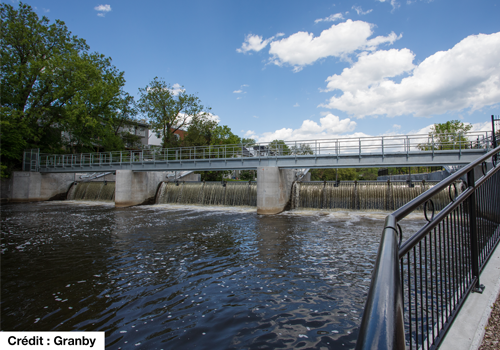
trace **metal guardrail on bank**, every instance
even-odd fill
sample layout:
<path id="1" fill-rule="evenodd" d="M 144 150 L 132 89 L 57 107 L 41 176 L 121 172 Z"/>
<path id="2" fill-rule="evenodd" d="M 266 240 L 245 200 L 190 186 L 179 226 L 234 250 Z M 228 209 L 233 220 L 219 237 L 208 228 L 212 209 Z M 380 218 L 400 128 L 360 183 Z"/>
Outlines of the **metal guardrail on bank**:
<path id="1" fill-rule="evenodd" d="M 380 155 L 382 159 L 393 154 L 402 154 L 408 156 L 412 153 L 425 151 L 433 156 L 444 150 L 455 150 L 458 155 L 475 150 L 481 150 L 485 152 L 491 149 L 492 141 L 491 132 L 471 132 L 457 135 L 453 134 L 443 134 L 430 137 L 426 135 L 403 135 L 351 138 L 344 138 L 296 141 L 284 142 L 286 141 L 259 143 L 184 147 L 163 149 L 159 148 L 110 152 L 104 152 L 73 154 L 40 154 L 29 151 L 25 152 L 24 171 L 34 171 L 69 170 L 79 168 L 94 168 L 99 171 L 108 171 L 112 168 L 139 166 L 145 166 L 190 163 L 196 168 L 197 163 L 208 162 L 225 159 L 234 161 L 236 159 L 247 160 L 266 159 L 296 159 L 316 157 L 329 157 L 329 159 L 338 159 L 343 156 L 360 157 L 375 154 Z"/>
<path id="2" fill-rule="evenodd" d="M 479 281 L 480 273 L 500 240 L 500 146 L 452 175 L 391 214 L 387 216 L 359 334 L 356 349 L 437 349 L 469 293 L 482 292 L 484 288 Z M 423 204 L 424 214 L 428 223 L 401 245 L 402 233 L 398 222 Z M 440 192 L 447 189 L 451 202 L 437 214 L 434 209 L 432 198 Z M 457 186 L 457 181 L 466 176 L 467 181 L 461 180 L 461 186 Z"/>

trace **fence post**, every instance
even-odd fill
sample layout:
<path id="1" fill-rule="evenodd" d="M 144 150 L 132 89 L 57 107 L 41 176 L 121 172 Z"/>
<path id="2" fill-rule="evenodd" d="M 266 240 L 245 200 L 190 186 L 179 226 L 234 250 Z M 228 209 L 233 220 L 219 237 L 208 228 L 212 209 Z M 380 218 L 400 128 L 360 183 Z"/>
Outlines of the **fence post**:
<path id="1" fill-rule="evenodd" d="M 470 189 L 471 187 L 473 191 L 471 195 L 467 200 L 468 202 L 469 219 L 470 231 L 471 246 L 472 271 L 473 277 L 477 279 L 475 285 L 472 290 L 474 292 L 481 293 L 484 291 L 485 285 L 480 284 L 479 277 L 480 272 L 479 269 L 479 256 L 478 243 L 476 215 L 476 202 L 475 179 L 474 168 L 467 173 L 467 182 Z"/>
<path id="2" fill-rule="evenodd" d="M 492 125 L 492 141 L 493 147 L 491 148 L 495 149 L 497 146 L 496 138 L 495 121 L 499 120 L 497 119 L 495 119 L 494 115 L 491 115 Z"/>

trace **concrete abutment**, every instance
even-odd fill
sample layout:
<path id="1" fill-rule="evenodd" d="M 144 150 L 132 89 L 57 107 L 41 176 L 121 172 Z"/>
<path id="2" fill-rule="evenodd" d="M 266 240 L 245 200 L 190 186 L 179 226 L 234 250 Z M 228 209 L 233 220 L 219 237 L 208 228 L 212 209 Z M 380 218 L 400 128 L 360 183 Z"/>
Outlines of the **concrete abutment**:
<path id="1" fill-rule="evenodd" d="M 66 194 L 71 185 L 75 180 L 75 174 L 71 173 L 50 173 L 28 172 L 18 171 L 20 172 L 13 172 L 11 179 L 2 180 L 2 194 L 1 192 L 2 201 L 13 202 L 21 202 L 44 201 L 54 199 L 65 199 Z"/>

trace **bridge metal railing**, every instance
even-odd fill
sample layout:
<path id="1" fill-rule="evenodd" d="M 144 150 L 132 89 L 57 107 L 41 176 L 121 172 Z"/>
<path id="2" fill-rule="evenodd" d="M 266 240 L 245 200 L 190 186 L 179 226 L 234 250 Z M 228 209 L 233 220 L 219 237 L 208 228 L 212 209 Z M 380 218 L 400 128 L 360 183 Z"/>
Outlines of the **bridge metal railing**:
<path id="1" fill-rule="evenodd" d="M 314 156 L 333 155 L 339 157 L 352 155 L 360 157 L 365 154 L 377 154 L 406 153 L 425 151 L 434 153 L 444 150 L 456 150 L 460 152 L 472 149 L 480 149 L 489 150 L 492 146 L 492 133 L 488 131 L 481 132 L 471 132 L 464 134 L 442 134 L 430 137 L 426 135 L 396 135 L 372 137 L 325 139 L 313 140 L 269 142 L 250 144 L 235 144 L 170 148 L 164 149 L 156 148 L 141 150 L 135 150 L 73 154 L 40 154 L 38 167 L 47 169 L 59 167 L 68 168 L 84 166 L 118 165 L 125 164 L 168 162 L 176 162 L 186 160 L 202 160 L 257 157 L 262 158 Z"/>
<path id="2" fill-rule="evenodd" d="M 500 240 L 500 146 L 453 174 L 396 211 L 387 216 L 359 334 L 356 349 L 437 349 L 440 343 L 470 292 L 481 292 L 485 288 L 479 282 L 480 273 Z M 402 235 L 400 221 L 423 204 L 427 224 L 401 245 Z M 434 209 L 432 198 L 444 190 L 448 191 L 451 202 L 437 214 Z M 461 189 L 457 187 L 457 180 L 461 181 Z"/>

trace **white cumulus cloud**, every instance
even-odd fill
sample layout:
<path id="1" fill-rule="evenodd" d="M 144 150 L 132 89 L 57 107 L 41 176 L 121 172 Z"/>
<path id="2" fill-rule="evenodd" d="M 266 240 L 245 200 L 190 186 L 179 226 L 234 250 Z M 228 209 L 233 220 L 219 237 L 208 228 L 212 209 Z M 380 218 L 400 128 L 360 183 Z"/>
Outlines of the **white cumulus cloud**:
<path id="1" fill-rule="evenodd" d="M 266 47 L 269 43 L 277 37 L 283 36 L 285 34 L 281 33 L 279 33 L 275 36 L 273 36 L 265 40 L 264 41 L 262 36 L 249 34 L 247 35 L 243 44 L 242 43 L 242 47 L 237 49 L 236 51 L 240 53 L 246 53 L 249 51 L 255 51 L 257 52 L 261 50 Z"/>
<path id="2" fill-rule="evenodd" d="M 358 118 L 370 115 L 386 115 L 390 117 L 402 115 L 427 116 L 466 109 L 473 111 L 491 105 L 500 103 L 500 37 L 500 33 L 473 35 L 466 38 L 447 51 L 440 51 L 430 56 L 416 66 L 412 65 L 413 55 L 408 49 L 381 51 L 370 54 L 361 54 L 359 60 L 350 68 L 346 69 L 339 75 L 335 75 L 328 78 L 327 90 L 339 89 L 343 94 L 331 97 L 328 103 L 320 106 L 342 110 Z M 399 82 L 387 79 L 404 73 L 410 74 Z M 366 75 L 368 83 L 363 83 L 359 75 Z"/>
<path id="3" fill-rule="evenodd" d="M 395 49 L 384 51 L 377 51 L 373 53 L 367 53 L 365 52 L 360 54 L 357 62 L 350 68 L 345 68 L 340 75 L 334 75 L 327 78 L 327 91 L 331 91 L 337 89 L 347 92 L 355 92 L 359 90 L 368 88 L 374 84 L 383 82 L 385 78 L 394 77 L 414 69 L 413 61 L 415 56 L 409 49 L 396 50 Z"/>
<path id="4" fill-rule="evenodd" d="M 328 17 L 321 19 L 317 19 L 316 18 L 315 23 L 322 22 L 332 22 L 340 20 L 343 20 L 344 18 L 342 14 L 343 13 L 336 13 L 338 14 L 333 14 Z"/>
<path id="5" fill-rule="evenodd" d="M 259 142 L 269 142 L 277 139 L 288 141 L 302 140 L 335 138 L 339 137 L 339 135 L 354 131 L 357 123 L 348 118 L 342 119 L 330 113 L 320 119 L 320 123 L 310 120 L 304 120 L 300 128 L 296 129 L 288 128 L 284 128 L 271 132 L 266 132 L 258 136 L 254 131 L 249 131 L 244 136 L 254 138 Z"/>
<path id="6" fill-rule="evenodd" d="M 386 2 L 390 3 L 393 9 L 393 12 L 396 8 L 400 7 L 400 4 L 395 0 L 378 0 L 378 1 L 383 3 Z"/>
<path id="7" fill-rule="evenodd" d="M 112 10 L 110 5 L 106 4 L 107 5 L 102 5 L 102 4 L 95 7 L 94 6 L 94 10 L 98 11 L 98 13 L 97 15 L 101 17 L 105 17 L 105 13 L 109 12 Z"/>
<path id="8" fill-rule="evenodd" d="M 354 9 L 357 13 L 359 15 L 365 15 L 371 13 L 373 10 L 372 9 L 365 11 L 364 12 L 360 6 L 353 6 L 352 9 Z"/>
<path id="9" fill-rule="evenodd" d="M 341 57 L 359 50 L 374 50 L 380 45 L 384 43 L 389 43 L 391 44 L 399 38 L 393 31 L 387 36 L 379 36 L 369 40 L 373 33 L 373 25 L 363 21 L 353 21 L 349 19 L 345 22 L 333 25 L 329 29 L 323 30 L 317 38 L 312 33 L 304 32 L 299 32 L 285 38 L 271 42 L 269 52 L 272 56 L 271 61 L 275 64 L 280 66 L 286 64 L 294 66 L 294 71 L 300 71 L 305 65 L 309 65 L 322 58 L 331 56 L 336 57 Z"/>
<path id="10" fill-rule="evenodd" d="M 175 83 L 172 87 L 171 91 L 174 96 L 178 95 L 180 93 L 185 91 L 181 85 L 177 83 Z"/>

